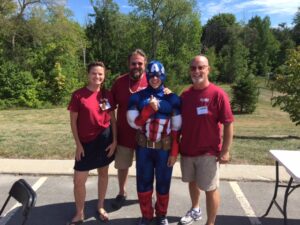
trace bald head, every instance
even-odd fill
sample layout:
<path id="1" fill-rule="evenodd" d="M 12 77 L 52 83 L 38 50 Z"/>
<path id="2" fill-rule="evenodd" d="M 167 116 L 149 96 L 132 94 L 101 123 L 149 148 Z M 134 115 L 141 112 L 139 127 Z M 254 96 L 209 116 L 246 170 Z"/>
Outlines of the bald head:
<path id="1" fill-rule="evenodd" d="M 202 66 L 203 65 L 209 66 L 209 62 L 207 57 L 203 55 L 198 55 L 194 57 L 191 62 L 191 65 L 196 62 L 201 62 Z"/>

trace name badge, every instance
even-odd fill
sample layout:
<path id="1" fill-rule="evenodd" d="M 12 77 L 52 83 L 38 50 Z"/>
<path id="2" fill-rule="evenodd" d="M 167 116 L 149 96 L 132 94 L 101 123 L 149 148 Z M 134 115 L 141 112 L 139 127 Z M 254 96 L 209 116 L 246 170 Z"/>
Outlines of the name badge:
<path id="1" fill-rule="evenodd" d="M 99 104 L 100 108 L 104 111 L 105 110 L 107 110 L 111 108 L 111 106 L 108 100 L 108 99 L 105 98 L 101 100 Z"/>
<path id="2" fill-rule="evenodd" d="M 208 114 L 208 107 L 206 106 L 200 106 L 202 107 L 197 107 L 197 115 L 203 115 Z"/>

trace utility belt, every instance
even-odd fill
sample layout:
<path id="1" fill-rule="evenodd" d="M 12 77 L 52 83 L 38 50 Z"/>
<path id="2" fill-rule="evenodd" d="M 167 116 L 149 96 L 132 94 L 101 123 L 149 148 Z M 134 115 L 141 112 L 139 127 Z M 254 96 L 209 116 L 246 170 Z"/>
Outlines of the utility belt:
<path id="1" fill-rule="evenodd" d="M 156 142 L 155 142 L 148 140 L 146 136 L 139 131 L 138 131 L 136 136 L 137 144 L 142 147 L 146 147 L 152 149 L 159 149 L 166 150 L 166 151 L 170 150 L 171 146 L 171 137 L 169 136 L 167 136 L 161 139 L 160 141 Z"/>

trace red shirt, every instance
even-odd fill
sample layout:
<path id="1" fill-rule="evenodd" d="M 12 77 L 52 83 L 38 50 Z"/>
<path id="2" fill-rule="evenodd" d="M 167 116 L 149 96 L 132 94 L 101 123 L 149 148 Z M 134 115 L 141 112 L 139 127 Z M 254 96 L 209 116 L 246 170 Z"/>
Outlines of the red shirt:
<path id="1" fill-rule="evenodd" d="M 75 91 L 72 95 L 72 97 L 68 107 L 68 111 L 69 110 L 73 112 L 78 112 L 77 126 L 79 139 L 83 142 L 89 142 L 96 138 L 104 129 L 110 126 L 110 120 L 111 118 L 109 114 L 110 111 L 114 110 L 113 98 L 109 91 L 105 91 L 103 97 L 101 91 L 92 92 L 85 87 Z M 106 105 L 106 109 L 102 109 L 99 105 L 103 106 L 103 99 L 107 99 Z"/>
<path id="2" fill-rule="evenodd" d="M 127 114 L 128 106 L 129 99 L 132 94 L 136 92 L 146 88 L 148 85 L 145 72 L 141 79 L 137 81 L 130 80 L 129 74 L 126 74 L 119 77 L 114 83 L 111 90 L 113 97 L 115 103 L 117 107 L 117 138 L 118 144 L 130 148 L 136 148 L 136 130 L 130 127 L 127 121 L 126 114 Z"/>
<path id="3" fill-rule="evenodd" d="M 210 82 L 209 86 L 201 90 L 196 90 L 191 86 L 181 94 L 182 106 L 181 110 L 182 116 L 182 135 L 180 151 L 183 156 L 197 156 L 207 154 L 217 156 L 221 150 L 222 135 L 221 124 L 233 122 L 234 118 L 231 109 L 229 100 L 227 94 L 222 89 L 211 83 Z"/>

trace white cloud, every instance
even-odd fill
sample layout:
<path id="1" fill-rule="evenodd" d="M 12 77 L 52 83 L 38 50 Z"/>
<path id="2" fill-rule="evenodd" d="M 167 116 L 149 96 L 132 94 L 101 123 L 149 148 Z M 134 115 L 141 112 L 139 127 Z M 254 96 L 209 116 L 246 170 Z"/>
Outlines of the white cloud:
<path id="1" fill-rule="evenodd" d="M 208 1 L 208 3 L 204 4 L 199 3 L 200 7 L 204 9 L 207 13 L 207 14 L 211 16 L 219 13 L 230 12 L 234 13 L 241 12 L 246 10 L 250 10 L 252 12 L 262 12 L 266 14 L 290 14 L 294 15 L 300 5 L 299 0 L 250 0 L 246 1 L 230 0 L 223 0 L 219 1 Z"/>
<path id="2" fill-rule="evenodd" d="M 276 17 L 285 18 L 290 18 L 294 16 L 300 4 L 299 0 L 212 0 L 214 1 L 208 0 L 203 1 L 199 1 L 198 5 L 199 5 L 202 15 L 202 20 L 205 22 L 212 17 L 220 13 L 232 13 L 236 15 L 241 13 L 243 16 L 248 15 L 254 15 L 258 14 L 266 16 L 267 15 L 274 18 Z M 287 22 L 286 20 L 282 22 Z"/>
<path id="3" fill-rule="evenodd" d="M 237 9 L 244 10 L 248 8 L 252 11 L 255 12 L 259 12 L 267 14 L 283 14 L 294 15 L 300 5 L 300 4 L 299 0 L 265 0 L 261 1 L 257 0 L 253 0 L 249 1 L 245 1 L 234 6 Z"/>

